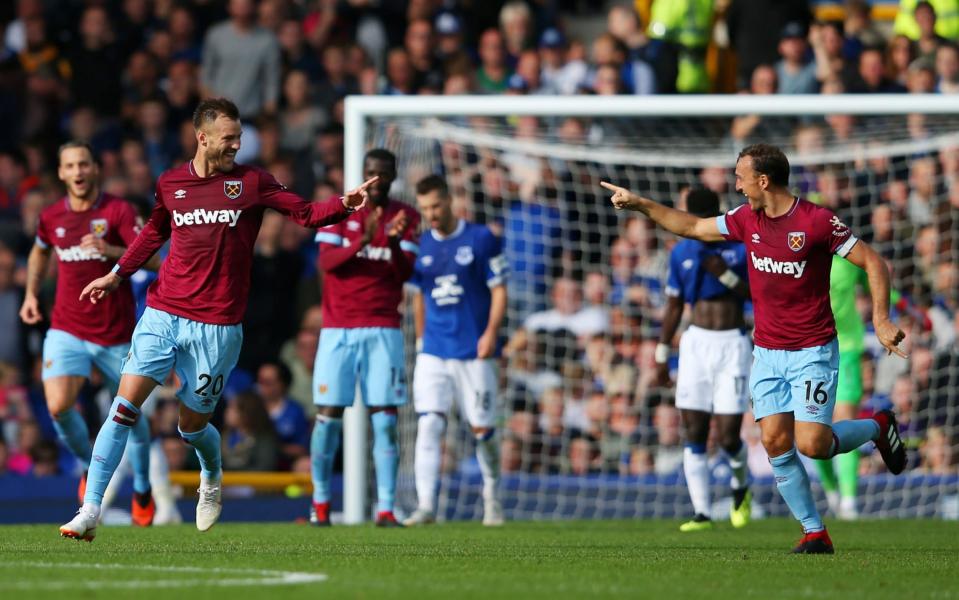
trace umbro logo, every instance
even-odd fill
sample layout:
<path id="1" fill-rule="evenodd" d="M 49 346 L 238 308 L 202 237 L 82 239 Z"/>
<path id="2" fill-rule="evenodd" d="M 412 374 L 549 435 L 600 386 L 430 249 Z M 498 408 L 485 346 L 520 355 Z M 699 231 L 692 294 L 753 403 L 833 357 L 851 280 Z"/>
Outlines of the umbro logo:
<path id="1" fill-rule="evenodd" d="M 346 225 L 347 229 L 351 231 L 359 231 L 360 229 L 360 223 L 357 221 L 348 221 Z"/>
<path id="2" fill-rule="evenodd" d="M 760 237 L 757 233 L 753 233 L 752 236 L 752 242 L 755 243 L 760 243 Z"/>
<path id="3" fill-rule="evenodd" d="M 65 228 L 61 227 L 57 227 L 55 230 L 55 234 L 57 238 L 61 238 L 65 237 L 65 232 L 66 232 Z"/>
<path id="4" fill-rule="evenodd" d="M 684 270 L 688 270 L 692 268 L 694 264 L 694 263 L 693 259 L 687 259 L 682 262 L 682 266 Z"/>
<path id="5" fill-rule="evenodd" d="M 184 199 L 186 196 L 186 191 L 182 189 L 179 189 L 174 192 L 174 198 L 177 199 Z"/>

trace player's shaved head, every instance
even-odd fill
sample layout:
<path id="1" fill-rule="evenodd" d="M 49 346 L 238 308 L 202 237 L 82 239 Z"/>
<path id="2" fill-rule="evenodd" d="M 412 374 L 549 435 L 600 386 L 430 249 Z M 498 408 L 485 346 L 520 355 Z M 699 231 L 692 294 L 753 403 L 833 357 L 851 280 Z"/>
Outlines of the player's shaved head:
<path id="1" fill-rule="evenodd" d="M 193 115 L 193 123 L 196 130 L 207 128 L 215 122 L 218 117 L 223 116 L 233 120 L 239 120 L 239 112 L 237 106 L 230 100 L 226 98 L 212 98 L 202 101 L 196 108 Z"/>

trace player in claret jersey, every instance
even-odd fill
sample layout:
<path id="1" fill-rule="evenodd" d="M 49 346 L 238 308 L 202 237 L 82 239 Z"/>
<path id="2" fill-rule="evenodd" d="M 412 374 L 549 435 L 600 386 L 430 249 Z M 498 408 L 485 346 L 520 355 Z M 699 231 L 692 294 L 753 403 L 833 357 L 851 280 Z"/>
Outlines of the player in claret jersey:
<path id="1" fill-rule="evenodd" d="M 221 453 L 219 432 L 208 423 L 225 383 L 237 360 L 242 342 L 241 322 L 247 303 L 253 247 L 265 209 L 272 208 L 306 227 L 318 227 L 341 220 L 366 202 L 366 188 L 376 182 L 374 178 L 340 198 L 324 203 L 308 203 L 279 184 L 272 175 L 257 168 L 234 163 L 241 131 L 237 108 L 231 101 L 221 98 L 202 101 L 193 115 L 198 145 L 194 159 L 161 175 L 156 186 L 156 203 L 149 221 L 110 273 L 86 285 L 79 299 L 101 302 L 170 239 L 170 251 L 147 295 L 147 308 L 134 330 L 131 349 L 124 363 L 118 394 L 95 443 L 85 498 L 75 518 L 60 528 L 62 536 L 92 541 L 104 489 L 116 468 L 131 428 L 139 419 L 140 407 L 152 390 L 174 369 L 180 383 L 179 432 L 195 448 L 202 468 L 196 519 L 197 528 L 203 532 L 214 525 L 220 514 Z"/>
<path id="2" fill-rule="evenodd" d="M 780 149 L 762 143 L 743 148 L 736 163 L 736 187 L 748 202 L 716 218 L 700 218 L 659 204 L 606 182 L 601 185 L 614 192 L 611 201 L 616 208 L 638 210 L 674 234 L 709 242 L 727 240 L 744 242 L 755 317 L 755 348 L 750 384 L 754 415 L 761 427 L 763 443 L 771 462 L 778 489 L 794 515 L 801 523 L 805 534 L 793 553 L 833 553 L 833 546 L 816 507 L 806 472 L 796 450 L 810 457 L 824 459 L 853 450 L 870 440 L 875 442 L 888 469 L 896 475 L 904 470 L 906 457 L 893 412 L 884 410 L 870 419 L 849 420 L 831 423 L 836 397 L 839 355 L 829 290 L 832 254 L 840 255 L 866 271 L 872 296 L 874 325 L 879 342 L 891 353 L 906 357 L 898 346 L 905 334 L 889 320 L 889 277 L 883 260 L 869 245 L 859 239 L 829 210 L 792 195 L 788 189 L 789 162 Z"/>
<path id="3" fill-rule="evenodd" d="M 43 210 L 39 218 L 36 240 L 29 257 L 26 292 L 19 316 L 26 324 L 36 324 L 42 320 L 38 297 L 38 291 L 52 253 L 56 252 L 58 264 L 57 288 L 50 327 L 44 341 L 42 374 L 45 398 L 59 438 L 87 470 L 90 466 L 91 450 L 89 431 L 83 418 L 74 407 L 79 392 L 94 363 L 114 388 L 119 383 L 121 364 L 129 349 L 129 343 L 135 323 L 135 304 L 129 284 L 123 284 L 102 308 L 78 302 L 77 298 L 86 283 L 109 272 L 111 265 L 135 239 L 139 230 L 135 209 L 127 201 L 101 192 L 99 180 L 99 169 L 91 148 L 87 144 L 75 141 L 64 144 L 59 150 L 58 176 L 66 188 L 66 197 Z M 134 425 L 128 445 L 134 477 L 134 494 L 131 516 L 135 526 L 151 525 L 156 511 L 149 480 L 150 430 L 145 420 Z M 82 501 L 87 477 L 84 473 L 80 483 L 79 497 Z M 153 257 L 147 266 L 153 270 L 159 267 L 159 257 Z"/>
<path id="4" fill-rule="evenodd" d="M 333 461 L 339 446 L 344 408 L 353 405 L 357 380 L 360 384 L 363 401 L 370 409 L 374 437 L 373 452 L 377 485 L 377 527 L 400 527 L 393 513 L 398 462 L 397 433 L 397 409 L 407 401 L 405 357 L 398 307 L 401 301 L 404 283 L 411 276 L 418 248 L 414 240 L 420 217 L 413 208 L 389 198 L 389 189 L 396 176 L 396 157 L 385 149 L 372 149 L 364 156 L 364 177 L 379 179 L 369 190 L 370 204 L 344 221 L 320 230 L 316 236 L 320 249 L 319 262 L 324 274 L 323 297 L 323 328 L 315 361 L 313 394 L 318 413 L 311 440 L 312 471 L 314 490 L 310 521 L 319 526 L 329 525 L 329 487 Z"/>

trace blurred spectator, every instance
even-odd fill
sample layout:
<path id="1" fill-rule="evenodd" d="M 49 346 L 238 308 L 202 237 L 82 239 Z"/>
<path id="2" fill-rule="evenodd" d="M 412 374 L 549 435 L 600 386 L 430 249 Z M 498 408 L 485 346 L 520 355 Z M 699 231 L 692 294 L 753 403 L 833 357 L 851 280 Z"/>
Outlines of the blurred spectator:
<path id="1" fill-rule="evenodd" d="M 929 2 L 921 0 L 900 0 L 894 24 L 894 33 L 904 35 L 911 39 L 918 40 L 922 34 L 922 30 L 924 26 L 928 28 L 931 20 L 936 34 L 945 38 L 952 39 L 959 38 L 959 2 L 955 0 L 933 0 Z"/>
<path id="2" fill-rule="evenodd" d="M 19 426 L 13 451 L 10 454 L 7 464 L 8 470 L 12 473 L 20 475 L 26 475 L 32 472 L 33 466 L 33 451 L 43 440 L 40 429 L 36 421 L 31 419 L 22 421 Z"/>
<path id="3" fill-rule="evenodd" d="M 7 475 L 8 470 L 7 466 L 9 458 L 9 449 L 7 444 L 5 440 L 1 434 L 0 436 L 0 477 Z"/>
<path id="4" fill-rule="evenodd" d="M 316 102 L 329 114 L 332 110 L 334 104 L 345 96 L 359 92 L 358 82 L 346 69 L 347 58 L 345 49 L 340 46 L 329 46 L 322 51 L 322 64 L 324 75 L 317 87 L 315 98 Z"/>
<path id="5" fill-rule="evenodd" d="M 0 337 L 0 361 L 16 365 L 22 365 L 24 355 L 22 323 L 19 318 L 19 307 L 23 300 L 23 288 L 15 282 L 14 277 L 16 266 L 16 258 L 13 251 L 0 244 L 0 329 L 3 333 Z"/>
<path id="6" fill-rule="evenodd" d="M 548 28 L 541 34 L 539 42 L 539 50 L 542 66 L 543 87 L 553 93 L 567 95 L 576 93 L 582 83 L 586 80 L 588 67 L 582 57 L 572 59 L 568 54 L 567 40 L 557 28 Z"/>
<path id="7" fill-rule="evenodd" d="M 600 308 L 591 306 L 583 307 L 583 293 L 580 283 L 566 276 L 554 279 L 551 296 L 553 309 L 532 313 L 525 320 L 523 326 L 526 330 L 538 332 L 554 332 L 565 329 L 578 337 L 590 336 L 607 331 L 609 327 L 608 311 Z M 598 289 L 591 289 L 594 300 L 598 297 Z"/>
<path id="8" fill-rule="evenodd" d="M 708 93 L 711 87 L 711 83 L 706 66 L 706 52 L 710 39 L 713 20 L 713 0 L 653 0 L 650 10 L 650 24 L 648 30 L 652 38 L 676 44 L 679 48 L 678 73 L 675 87 L 679 93 Z M 769 27 L 768 21 L 765 26 Z"/>
<path id="9" fill-rule="evenodd" d="M 788 94 L 809 94 L 816 93 L 819 87 L 816 75 L 816 64 L 807 60 L 808 47 L 806 39 L 806 31 L 799 22 L 790 22 L 783 29 L 781 39 L 779 43 L 779 53 L 782 58 L 776 65 L 776 73 L 779 84 L 779 93 Z"/>
<path id="10" fill-rule="evenodd" d="M 262 112 L 271 113 L 276 111 L 280 94 L 281 64 L 279 46 L 274 33 L 255 24 L 255 3 L 251 0 L 229 0 L 228 5 L 230 20 L 214 25 L 207 33 L 203 46 L 202 88 L 204 96 L 226 96 L 237 104 L 242 119 L 253 119 Z"/>
<path id="11" fill-rule="evenodd" d="M 937 427 L 933 427 L 928 430 L 926 438 L 921 447 L 920 452 L 922 457 L 921 468 L 924 472 L 935 475 L 955 475 L 959 470 L 957 466 L 955 446 L 957 442 L 951 439 L 944 429 Z"/>
<path id="12" fill-rule="evenodd" d="M 292 373 L 284 364 L 277 362 L 266 362 L 257 371 L 257 390 L 263 401 L 275 429 L 280 452 L 279 469 L 290 470 L 298 460 L 309 455 L 310 433 L 310 424 L 302 407 L 287 396 L 292 380 Z"/>
<path id="13" fill-rule="evenodd" d="M 277 31 L 277 39 L 281 52 L 282 72 L 287 75 L 292 71 L 299 71 L 305 74 L 309 80 L 318 80 L 321 75 L 321 66 L 313 49 L 307 42 L 304 36 L 302 25 L 298 19 L 288 18 L 282 22 Z"/>
<path id="14" fill-rule="evenodd" d="M 37 442 L 30 450 L 30 460 L 32 464 L 31 474 L 35 477 L 45 477 L 58 475 L 60 471 L 59 466 L 59 451 L 57 446 L 53 441 L 43 439 Z"/>
<path id="15" fill-rule="evenodd" d="M 488 29 L 482 33 L 479 43 L 479 51 L 480 65 L 476 72 L 476 80 L 479 91 L 485 93 L 499 93 L 506 90 L 508 79 L 513 74 L 507 63 L 507 56 L 500 32 L 496 29 Z"/>
<path id="16" fill-rule="evenodd" d="M 655 75 L 651 67 L 640 59 L 635 59 L 628 63 L 625 45 L 611 34 L 605 33 L 595 39 L 592 46 L 592 54 L 593 72 L 591 76 L 593 92 L 603 95 L 611 95 L 620 93 L 649 94 L 656 93 L 656 82 Z"/>
<path id="17" fill-rule="evenodd" d="M 738 76 L 738 88 L 743 89 L 757 66 L 761 64 L 773 64 L 777 59 L 777 48 L 784 26 L 788 23 L 795 22 L 807 30 L 812 19 L 809 3 L 805 0 L 785 0 L 774 2 L 763 0 L 732 0 L 725 14 L 725 19 L 731 43 L 737 54 Z"/>
<path id="18" fill-rule="evenodd" d="M 263 402 L 257 394 L 252 392 L 243 392 L 228 400 L 224 415 L 223 438 L 223 452 L 222 461 L 224 470 L 247 471 L 270 471 L 276 469 L 280 450 L 273 424 Z"/>
<path id="19" fill-rule="evenodd" d="M 847 83 L 848 90 L 852 93 L 901 93 L 906 91 L 902 85 L 887 77 L 885 70 L 883 51 L 877 48 L 865 48 L 860 55 L 856 79 Z"/>
<path id="20" fill-rule="evenodd" d="M 652 67 L 655 75 L 655 92 L 662 94 L 675 93 L 678 74 L 679 46 L 665 39 L 650 39 L 644 32 L 638 15 L 632 6 L 617 5 L 610 8 L 607 18 L 607 30 L 625 46 L 627 53 L 627 63 L 631 64 L 639 60 Z"/>
<path id="21" fill-rule="evenodd" d="M 114 118 L 118 115 L 122 98 L 122 90 L 121 79 L 116 75 L 124 70 L 124 65 L 121 50 L 117 45 L 106 8 L 94 5 L 85 9 L 81 16 L 79 26 L 79 38 L 68 54 L 71 75 L 70 88 L 73 105 L 79 107 L 92 107 L 102 118 Z"/>
<path id="22" fill-rule="evenodd" d="M 283 92 L 284 106 L 279 115 L 280 131 L 280 149 L 298 155 L 305 155 L 309 154 L 320 130 L 325 126 L 327 121 L 326 114 L 311 101 L 310 94 L 309 80 L 305 72 L 298 70 L 290 70 L 284 79 Z"/>
<path id="23" fill-rule="evenodd" d="M 954 94 L 959 93 L 959 48 L 952 43 L 941 45 L 937 51 L 935 59 L 935 70 L 937 79 L 935 91 L 939 93 L 948 94 Z"/>
<path id="24" fill-rule="evenodd" d="M 528 4 L 522 0 L 513 0 L 504 4 L 500 10 L 499 17 L 499 26 L 502 34 L 506 52 L 511 62 L 515 64 L 520 54 L 530 46 L 534 31 L 533 30 L 532 15 Z"/>
<path id="25" fill-rule="evenodd" d="M 39 177 L 28 174 L 26 158 L 21 151 L 0 151 L 0 222 L 7 220 L 18 220 L 20 205 L 24 195 L 39 184 Z"/>

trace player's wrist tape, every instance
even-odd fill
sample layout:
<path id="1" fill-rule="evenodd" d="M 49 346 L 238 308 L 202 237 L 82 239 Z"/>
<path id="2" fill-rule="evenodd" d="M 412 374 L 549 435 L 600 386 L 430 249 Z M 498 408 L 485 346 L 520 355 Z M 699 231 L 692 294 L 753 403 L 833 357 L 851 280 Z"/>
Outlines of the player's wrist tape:
<path id="1" fill-rule="evenodd" d="M 655 348 L 654 359 L 657 364 L 664 364 L 668 361 L 670 353 L 670 347 L 667 343 L 659 342 Z"/>
<path id="2" fill-rule="evenodd" d="M 111 270 L 111 274 L 112 273 L 118 276 L 122 279 L 123 277 L 119 272 L 121 268 L 119 262 L 118 264 L 117 262 Z"/>
<path id="3" fill-rule="evenodd" d="M 741 280 L 740 277 L 733 271 L 728 269 L 718 277 L 718 280 L 725 286 L 730 289 L 734 288 L 738 285 Z"/>

